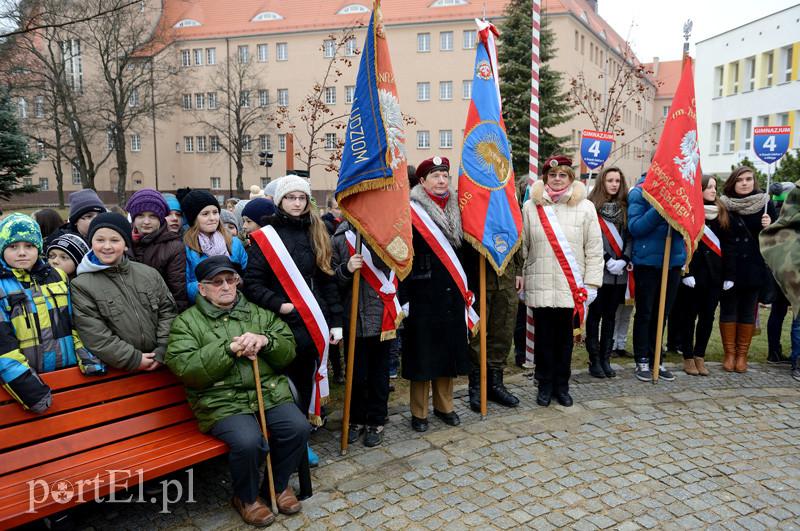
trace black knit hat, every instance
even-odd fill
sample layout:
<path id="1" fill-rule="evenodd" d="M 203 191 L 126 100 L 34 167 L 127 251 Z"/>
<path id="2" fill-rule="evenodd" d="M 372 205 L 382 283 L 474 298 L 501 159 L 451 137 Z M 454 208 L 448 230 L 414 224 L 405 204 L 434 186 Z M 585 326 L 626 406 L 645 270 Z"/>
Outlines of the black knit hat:
<path id="1" fill-rule="evenodd" d="M 91 243 L 93 236 L 98 229 L 103 228 L 109 228 L 119 233 L 124 239 L 129 249 L 132 248 L 132 229 L 130 224 L 124 216 L 113 212 L 100 213 L 92 221 L 89 227 L 88 240 Z"/>
<path id="2" fill-rule="evenodd" d="M 183 213 L 187 221 L 189 227 L 193 226 L 197 217 L 202 210 L 208 206 L 215 206 L 219 210 L 220 206 L 216 197 L 209 192 L 204 190 L 192 190 L 180 200 Z"/>
<path id="3" fill-rule="evenodd" d="M 73 261 L 76 265 L 80 264 L 85 254 L 89 253 L 89 249 L 85 241 L 78 235 L 70 233 L 64 233 L 55 237 L 48 242 L 46 250 L 47 255 L 51 249 L 59 249 L 66 253 Z"/>

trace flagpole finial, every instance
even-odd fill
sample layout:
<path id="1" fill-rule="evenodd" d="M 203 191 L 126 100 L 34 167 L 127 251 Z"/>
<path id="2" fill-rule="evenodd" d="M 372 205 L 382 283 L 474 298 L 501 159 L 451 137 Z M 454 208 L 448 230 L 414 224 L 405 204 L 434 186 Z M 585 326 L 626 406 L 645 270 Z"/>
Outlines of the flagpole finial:
<path id="1" fill-rule="evenodd" d="M 691 19 L 687 19 L 683 26 L 683 30 L 684 44 L 683 51 L 684 55 L 688 55 L 689 51 L 689 41 L 692 31 L 693 27 L 693 23 Z"/>

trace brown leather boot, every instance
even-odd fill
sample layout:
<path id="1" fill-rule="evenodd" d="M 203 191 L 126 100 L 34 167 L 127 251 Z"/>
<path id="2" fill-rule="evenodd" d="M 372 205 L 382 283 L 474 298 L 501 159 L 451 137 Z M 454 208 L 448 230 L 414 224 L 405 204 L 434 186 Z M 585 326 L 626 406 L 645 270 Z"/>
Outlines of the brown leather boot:
<path id="1" fill-rule="evenodd" d="M 695 361 L 692 357 L 692 359 L 683 359 L 683 369 L 686 374 L 691 375 L 699 375 L 698 371 L 695 365 Z"/>
<path id="2" fill-rule="evenodd" d="M 277 506 L 280 513 L 288 515 L 298 513 L 301 509 L 301 502 L 297 499 L 291 486 L 289 486 L 282 492 L 277 494 Z"/>
<path id="3" fill-rule="evenodd" d="M 749 349 L 755 328 L 755 324 L 749 324 L 737 323 L 736 346 L 736 350 L 735 371 L 738 373 L 743 373 L 747 371 L 747 360 Z"/>
<path id="4" fill-rule="evenodd" d="M 721 338 L 724 352 L 723 369 L 728 372 L 733 372 L 735 368 L 736 340 L 736 336 L 737 326 L 735 322 L 720 322 L 719 326 L 720 328 Z"/>
<path id="5" fill-rule="evenodd" d="M 250 525 L 258 527 L 265 527 L 270 525 L 275 521 L 275 516 L 264 502 L 258 497 L 254 503 L 247 504 L 241 501 L 238 497 L 234 497 L 231 501 L 232 506 L 235 508 L 245 522 Z"/>
<path id="6" fill-rule="evenodd" d="M 700 357 L 694 357 L 694 363 L 699 375 L 704 376 L 708 376 L 709 372 L 704 363 L 704 358 Z"/>

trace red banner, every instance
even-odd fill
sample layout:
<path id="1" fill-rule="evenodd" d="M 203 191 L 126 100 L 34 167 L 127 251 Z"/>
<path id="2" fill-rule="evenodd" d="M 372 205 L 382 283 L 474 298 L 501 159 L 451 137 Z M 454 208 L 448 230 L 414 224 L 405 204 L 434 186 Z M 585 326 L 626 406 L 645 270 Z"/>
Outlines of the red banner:
<path id="1" fill-rule="evenodd" d="M 682 74 L 653 160 L 649 168 L 643 187 L 644 196 L 685 240 L 689 261 L 702 236 L 704 225 L 704 214 L 701 185 L 702 176 L 697 128 L 696 107 L 692 61 L 687 57 L 684 62 Z"/>

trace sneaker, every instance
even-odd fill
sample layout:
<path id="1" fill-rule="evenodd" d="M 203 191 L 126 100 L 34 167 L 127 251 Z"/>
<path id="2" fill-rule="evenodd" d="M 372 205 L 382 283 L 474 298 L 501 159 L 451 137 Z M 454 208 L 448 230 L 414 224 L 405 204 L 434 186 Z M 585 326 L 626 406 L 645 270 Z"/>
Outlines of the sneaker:
<path id="1" fill-rule="evenodd" d="M 649 367 L 648 363 L 636 363 L 635 376 L 639 381 L 648 382 L 652 380 L 652 374 Z"/>
<path id="2" fill-rule="evenodd" d="M 315 452 L 311 449 L 310 444 L 307 448 L 309 465 L 311 467 L 317 467 L 319 464 L 319 458 Z"/>
<path id="3" fill-rule="evenodd" d="M 796 366 L 792 369 L 791 374 L 792 378 L 796 380 L 800 381 L 800 366 Z"/>
<path id="4" fill-rule="evenodd" d="M 398 377 L 398 371 L 399 370 L 395 369 L 391 371 L 390 370 L 389 377 L 391 379 L 397 379 Z"/>
<path id="5" fill-rule="evenodd" d="M 661 365 L 659 369 L 659 379 L 662 379 L 666 381 L 674 381 L 675 377 L 673 373 L 667 369 L 662 365 Z"/>
<path id="6" fill-rule="evenodd" d="M 383 441 L 383 434 L 384 426 L 379 425 L 375 426 L 367 426 L 366 430 L 366 434 L 364 440 L 364 445 L 367 447 L 375 447 L 380 445 Z"/>
<path id="7" fill-rule="evenodd" d="M 364 432 L 365 426 L 357 424 L 350 424 L 348 432 L 348 444 L 352 444 L 356 442 Z"/>

